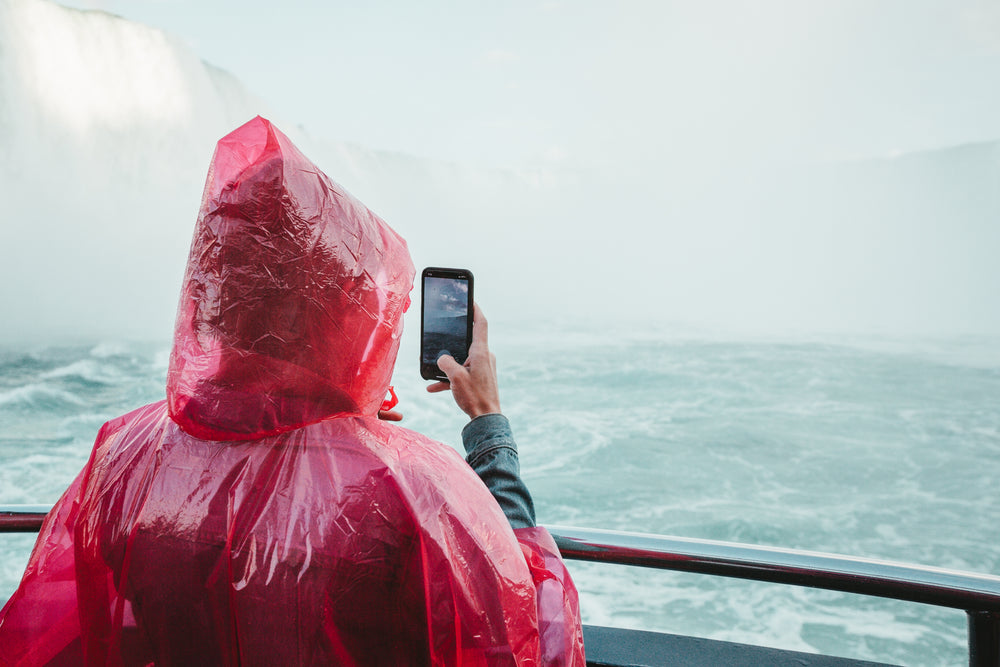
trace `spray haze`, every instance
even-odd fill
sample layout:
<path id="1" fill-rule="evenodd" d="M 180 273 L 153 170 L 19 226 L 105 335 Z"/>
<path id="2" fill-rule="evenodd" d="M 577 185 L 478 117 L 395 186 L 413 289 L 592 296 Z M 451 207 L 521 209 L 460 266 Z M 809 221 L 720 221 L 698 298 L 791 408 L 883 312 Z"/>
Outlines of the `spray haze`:
<path id="1" fill-rule="evenodd" d="M 995 43 L 974 36 L 964 13 L 927 2 L 912 10 L 912 26 L 891 35 L 876 29 L 898 19 L 902 10 L 886 4 L 864 29 L 856 4 L 769 2 L 752 11 L 735 3 L 626 5 L 618 11 L 589 5 L 573 13 L 556 4 L 532 8 L 533 26 L 511 33 L 511 43 L 491 43 L 473 63 L 509 93 L 486 100 L 494 111 L 461 123 L 442 111 L 447 95 L 463 97 L 449 113 L 471 110 L 477 100 L 475 79 L 423 78 L 425 92 L 454 135 L 400 124 L 396 153 L 329 139 L 352 131 L 347 116 L 372 114 L 385 130 L 394 121 L 416 123 L 425 111 L 419 103 L 404 110 L 381 99 L 388 85 L 375 86 L 370 101 L 352 94 L 352 77 L 389 78 L 388 63 L 373 58 L 370 70 L 345 65 L 337 104 L 291 109 L 292 94 L 266 72 L 283 71 L 308 98 L 318 93 L 314 75 L 302 62 L 274 60 L 259 67 L 244 50 L 245 67 L 222 62 L 269 99 L 266 105 L 234 76 L 203 62 L 187 43 L 210 50 L 215 41 L 180 38 L 109 14 L 73 10 L 42 0 L 0 0 L 0 167 L 7 210 L 2 224 L 3 340 L 169 336 L 186 255 L 210 155 L 217 139 L 258 113 L 270 117 L 322 168 L 396 228 L 408 240 L 416 265 L 460 265 L 476 272 L 478 297 L 493 319 L 584 323 L 683 323 L 743 333 L 846 332 L 908 334 L 994 334 L 1000 332 L 1000 271 L 997 267 L 1000 167 L 996 113 L 973 117 L 956 92 L 983 89 L 972 67 L 957 79 L 941 68 L 917 71 L 915 53 L 930 46 L 962 63 L 998 57 Z M 430 69 L 447 65 L 448 42 L 423 52 L 399 34 L 396 47 Z M 922 86 L 936 91 L 930 106 L 915 98 Z M 1000 109 L 987 90 L 978 106 Z M 453 60 L 470 44 L 455 36 Z M 600 39 L 568 41 L 566 34 L 600 35 Z M 479 140 L 483 154 L 460 153 Z M 552 41 L 552 54 L 540 50 L 546 34 Z"/>

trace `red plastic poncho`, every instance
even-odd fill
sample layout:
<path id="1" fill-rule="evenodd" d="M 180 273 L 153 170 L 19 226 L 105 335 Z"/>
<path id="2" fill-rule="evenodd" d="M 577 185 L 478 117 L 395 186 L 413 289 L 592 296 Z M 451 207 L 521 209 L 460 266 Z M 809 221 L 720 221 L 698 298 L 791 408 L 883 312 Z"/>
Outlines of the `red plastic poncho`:
<path id="1" fill-rule="evenodd" d="M 540 528 L 513 530 L 481 481 L 452 449 L 377 418 L 397 352 L 414 271 L 404 241 L 373 213 L 325 176 L 267 121 L 258 117 L 220 140 L 208 178 L 179 306 L 166 399 L 104 424 L 89 462 L 46 519 L 19 589 L 0 613 L 0 665 L 29 665 L 496 665 L 584 664 L 577 594 L 548 532 Z"/>

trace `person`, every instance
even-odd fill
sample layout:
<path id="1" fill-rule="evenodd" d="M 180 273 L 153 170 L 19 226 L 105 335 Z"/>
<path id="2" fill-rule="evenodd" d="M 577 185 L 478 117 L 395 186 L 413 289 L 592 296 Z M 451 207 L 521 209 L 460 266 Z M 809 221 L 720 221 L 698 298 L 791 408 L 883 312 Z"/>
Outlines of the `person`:
<path id="1" fill-rule="evenodd" d="M 472 419 L 462 432 L 463 444 L 468 454 L 466 460 L 486 485 L 514 529 L 535 527 L 535 513 L 532 498 L 520 475 L 517 449 L 508 420 L 501 414 L 495 356 L 488 349 L 488 327 L 486 319 L 478 305 L 474 303 L 473 334 L 466 363 L 461 365 L 448 353 L 438 359 L 438 367 L 448 376 L 448 381 L 436 382 L 426 388 L 432 393 L 451 390 L 457 406 Z"/>
<path id="2" fill-rule="evenodd" d="M 462 432 L 470 463 L 448 447 L 391 422 L 401 417 L 386 400 L 415 272 L 405 243 L 388 225 L 321 172 L 273 125 L 259 116 L 220 140 L 210 168 L 181 293 L 167 378 L 167 398 L 107 422 L 99 431 L 89 462 L 47 515 L 19 588 L 0 612 L 0 665 L 585 665 L 577 592 L 550 535 L 535 523 L 532 501 L 518 473 L 516 446 L 501 410 L 486 320 L 475 306 L 472 351 L 464 367 L 447 357 L 438 362 L 450 381 L 429 386 L 431 392 L 449 391 L 471 420 Z"/>

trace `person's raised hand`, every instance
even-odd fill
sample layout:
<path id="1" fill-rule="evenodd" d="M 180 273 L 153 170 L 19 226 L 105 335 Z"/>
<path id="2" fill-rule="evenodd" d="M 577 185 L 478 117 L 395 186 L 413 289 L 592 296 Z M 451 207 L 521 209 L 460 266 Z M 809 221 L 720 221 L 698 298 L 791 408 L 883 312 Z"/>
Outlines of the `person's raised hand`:
<path id="1" fill-rule="evenodd" d="M 474 304 L 473 334 L 466 363 L 462 366 L 450 355 L 442 355 L 437 362 L 440 369 L 448 376 L 448 381 L 438 382 L 428 386 L 427 390 L 433 393 L 450 389 L 458 407 L 472 419 L 482 415 L 501 412 L 497 379 L 495 357 L 488 349 L 488 324 L 478 304 Z"/>

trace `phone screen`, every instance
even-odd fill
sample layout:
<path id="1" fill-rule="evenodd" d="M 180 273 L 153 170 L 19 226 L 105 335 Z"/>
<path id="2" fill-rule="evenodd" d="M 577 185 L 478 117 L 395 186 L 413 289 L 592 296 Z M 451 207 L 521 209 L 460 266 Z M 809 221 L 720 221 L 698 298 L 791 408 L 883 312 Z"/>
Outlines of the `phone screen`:
<path id="1" fill-rule="evenodd" d="M 437 359 L 443 354 L 449 354 L 460 364 L 465 363 L 471 342 L 472 322 L 472 294 L 473 280 L 471 272 L 461 269 L 426 268 L 422 274 L 421 374 L 425 379 L 447 379 L 437 366 Z"/>

